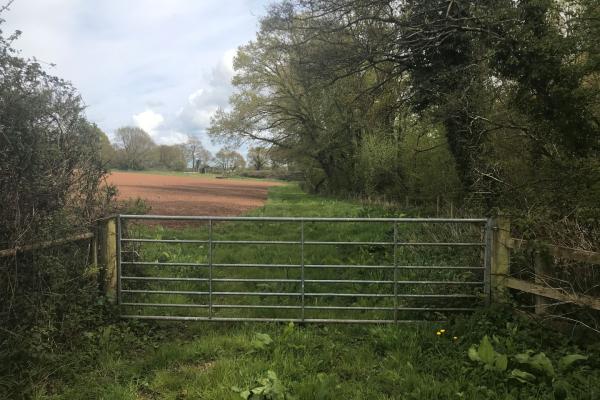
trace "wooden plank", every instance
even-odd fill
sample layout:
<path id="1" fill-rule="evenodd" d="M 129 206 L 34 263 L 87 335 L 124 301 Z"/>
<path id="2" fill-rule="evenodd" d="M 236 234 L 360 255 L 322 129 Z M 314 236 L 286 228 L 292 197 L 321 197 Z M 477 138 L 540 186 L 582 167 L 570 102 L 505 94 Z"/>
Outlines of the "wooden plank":
<path id="1" fill-rule="evenodd" d="M 94 233 L 89 232 L 64 238 L 32 244 L 17 247 L 0 251 L 0 257 L 14 256 L 19 253 L 33 250 L 38 249 L 52 247 L 61 245 L 67 243 L 84 240 L 90 239 L 94 237 Z"/>
<path id="2" fill-rule="evenodd" d="M 581 262 L 600 265 L 600 253 L 589 251 L 548 244 L 542 244 L 540 245 L 547 250 L 551 256 L 563 259 Z M 521 239 L 511 238 L 509 243 L 509 247 L 514 250 L 525 248 L 531 244 L 531 242 L 526 240 Z"/>
<path id="3" fill-rule="evenodd" d="M 591 308 L 595 310 L 600 310 L 600 298 L 585 295 L 581 295 L 573 293 L 569 293 L 565 291 L 544 286 L 530 282 L 510 277 L 507 277 L 505 281 L 507 287 L 529 293 L 557 300 Z"/>

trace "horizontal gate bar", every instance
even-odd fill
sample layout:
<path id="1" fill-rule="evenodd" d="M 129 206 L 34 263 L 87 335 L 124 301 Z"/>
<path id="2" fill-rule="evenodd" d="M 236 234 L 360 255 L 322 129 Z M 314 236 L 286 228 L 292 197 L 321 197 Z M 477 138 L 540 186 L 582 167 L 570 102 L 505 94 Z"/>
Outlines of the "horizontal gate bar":
<path id="1" fill-rule="evenodd" d="M 313 293 L 306 293 L 303 295 L 310 297 L 380 297 L 384 298 L 389 297 L 394 297 L 394 294 L 376 293 L 327 293 L 315 292 Z M 293 297 L 302 295 L 302 293 L 294 292 L 284 293 L 286 292 L 235 292 L 213 291 L 211 295 L 232 296 L 291 296 Z M 122 293 L 166 294 L 201 295 L 208 295 L 212 292 L 204 291 L 179 291 L 157 290 L 143 290 L 123 289 Z M 475 298 L 475 295 L 459 294 L 398 294 L 397 297 L 414 298 Z"/>
<path id="2" fill-rule="evenodd" d="M 133 306 L 140 307 L 163 307 L 168 308 L 172 307 L 193 308 L 208 308 L 209 306 L 208 304 L 178 303 L 137 303 L 125 302 L 121 304 L 122 306 L 135 307 Z"/>
<path id="3" fill-rule="evenodd" d="M 213 216 L 178 216 L 156 215 L 120 215 L 119 217 L 123 219 L 142 220 L 178 220 L 201 221 L 254 221 L 277 222 L 370 222 L 393 222 L 416 223 L 484 223 L 488 220 L 484 218 L 341 218 L 335 217 L 323 218 L 313 217 L 315 218 L 305 217 L 235 217 Z"/>
<path id="4" fill-rule="evenodd" d="M 124 265 L 148 265 L 155 266 L 153 265 L 159 266 L 157 265 L 168 266 L 198 266 L 207 267 L 208 265 L 209 264 L 201 263 L 197 263 L 175 262 L 171 263 L 167 262 L 161 262 L 155 261 L 157 262 L 135 261 L 122 261 L 121 264 Z"/>
<path id="5" fill-rule="evenodd" d="M 474 242 L 399 242 L 395 245 L 404 247 L 417 246 L 484 246 L 486 243 Z M 349 241 L 305 241 L 304 245 L 360 245 L 393 246 L 395 242 L 371 242 Z M 302 243 L 299 241 L 278 241 L 256 240 L 213 240 L 212 244 L 254 244 L 295 245 Z M 162 243 L 187 244 L 209 243 L 209 240 L 189 240 L 167 239 L 155 239 L 133 238 L 121 239 L 122 242 Z"/>
<path id="6" fill-rule="evenodd" d="M 207 240 L 185 239 L 158 239 L 136 238 L 123 238 L 120 242 L 138 242 L 142 243 L 146 242 L 151 243 L 168 243 L 197 244 L 201 243 L 203 244 L 207 244 L 210 242 Z"/>
<path id="7" fill-rule="evenodd" d="M 413 246 L 483 246 L 485 243 L 475 242 L 406 242 L 369 242 L 347 241 L 305 241 L 304 244 L 307 245 L 368 245 L 391 246 L 395 245 L 408 247 Z"/>
<path id="8" fill-rule="evenodd" d="M 305 279 L 304 282 L 311 283 L 338 283 L 361 284 L 391 284 L 395 283 L 400 284 L 438 284 L 461 285 L 483 285 L 484 281 L 406 281 L 372 280 L 333 280 Z M 241 283 L 245 282 L 254 283 L 301 283 L 302 279 L 270 279 L 248 278 L 213 278 L 212 282 L 237 282 Z M 151 277 L 129 276 L 122 276 L 121 279 L 126 280 L 159 281 L 195 281 L 208 282 L 208 278 L 167 277 Z"/>
<path id="9" fill-rule="evenodd" d="M 306 264 L 303 268 L 326 269 L 331 268 L 364 269 L 394 269 L 393 265 L 351 265 L 315 264 Z M 222 267 L 261 268 L 300 268 L 301 264 L 254 264 L 242 263 L 238 264 L 230 263 L 223 264 L 215 263 L 212 267 Z M 400 265 L 395 268 L 401 269 L 444 270 L 483 270 L 485 267 L 477 266 L 473 267 L 465 266 L 440 266 Z M 134 261 L 123 261 L 122 265 L 138 265 L 161 266 L 187 266 L 208 267 L 207 263 L 181 263 Z"/>
<path id="10" fill-rule="evenodd" d="M 333 306 L 305 306 L 304 309 L 321 310 L 337 310 L 360 311 L 367 311 L 371 310 L 376 311 L 457 311 L 473 311 L 477 308 L 459 307 L 400 307 L 396 308 L 392 307 L 371 307 L 365 306 L 355 307 Z M 250 305 L 228 304 L 213 304 L 212 308 L 233 309 L 292 309 L 301 310 L 303 306 L 277 305 Z M 139 307 L 183 307 L 208 308 L 209 304 L 164 303 L 123 303 L 122 306 Z"/>
<path id="11" fill-rule="evenodd" d="M 263 318 L 211 317 L 213 318 L 205 317 L 177 316 L 159 316 L 137 315 L 122 315 L 122 318 L 133 319 L 160 320 L 191 321 L 204 321 L 227 322 L 295 322 L 299 323 L 303 322 L 316 323 L 353 323 L 376 324 L 412 323 L 410 324 L 421 323 L 439 323 L 445 321 L 439 320 L 383 320 L 361 319 L 313 319 L 307 318 L 303 319 L 299 318 Z"/>

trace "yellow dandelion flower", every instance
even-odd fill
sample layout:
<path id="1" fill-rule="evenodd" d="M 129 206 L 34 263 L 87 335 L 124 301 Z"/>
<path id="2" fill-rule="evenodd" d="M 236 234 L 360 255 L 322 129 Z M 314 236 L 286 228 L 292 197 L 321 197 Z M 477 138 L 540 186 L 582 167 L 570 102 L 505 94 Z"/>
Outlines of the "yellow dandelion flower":
<path id="1" fill-rule="evenodd" d="M 445 329 L 441 329 L 440 331 L 441 333 L 445 333 L 447 331 Z"/>
<path id="2" fill-rule="evenodd" d="M 458 338 L 459 337 L 455 336 L 454 335 L 453 340 L 458 340 Z"/>
<path id="3" fill-rule="evenodd" d="M 435 335 L 441 336 L 442 333 L 439 331 L 435 333 L 437 334 Z"/>

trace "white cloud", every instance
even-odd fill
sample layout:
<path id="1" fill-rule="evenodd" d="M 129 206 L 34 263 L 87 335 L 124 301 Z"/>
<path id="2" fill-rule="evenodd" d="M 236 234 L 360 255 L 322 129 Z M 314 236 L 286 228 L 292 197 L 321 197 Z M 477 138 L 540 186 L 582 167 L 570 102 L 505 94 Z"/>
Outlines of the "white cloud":
<path id="1" fill-rule="evenodd" d="M 216 72 L 213 73 L 214 77 L 218 75 L 220 79 L 226 80 L 230 81 L 234 74 L 234 70 L 233 63 L 237 50 L 235 49 L 228 49 L 224 54 L 222 58 L 218 64 L 216 68 Z"/>
<path id="2" fill-rule="evenodd" d="M 7 35 L 17 29 L 24 31 L 22 38 L 13 44 L 27 57 L 35 56 L 45 62 L 57 64 L 48 72 L 73 82 L 85 101 L 87 117 L 110 135 L 119 127 L 131 124 L 133 116 L 135 124 L 150 132 L 158 143 L 172 143 L 185 140 L 186 134 L 203 135 L 215 110 L 219 107 L 226 107 L 231 90 L 230 80 L 233 75 L 233 60 L 236 48 L 254 38 L 258 19 L 271 0 L 230 0 L 225 3 L 221 0 L 106 0 L 100 1 L 78 0 L 17 0 L 1 17 L 7 20 L 0 27 Z"/>
<path id="3" fill-rule="evenodd" d="M 157 135 L 154 140 L 159 144 L 171 145 L 185 143 L 188 137 L 186 134 L 180 132 L 174 131 L 162 131 L 157 133 Z"/>
<path id="4" fill-rule="evenodd" d="M 140 113 L 133 115 L 133 119 L 138 127 L 142 129 L 148 133 L 152 136 L 156 136 L 156 129 L 163 123 L 164 119 L 162 115 L 151 110 L 147 110 Z"/>

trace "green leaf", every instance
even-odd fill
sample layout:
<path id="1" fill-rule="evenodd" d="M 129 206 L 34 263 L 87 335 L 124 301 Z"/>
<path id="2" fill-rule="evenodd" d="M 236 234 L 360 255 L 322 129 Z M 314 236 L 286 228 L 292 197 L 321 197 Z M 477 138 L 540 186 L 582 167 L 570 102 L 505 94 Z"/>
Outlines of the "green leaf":
<path id="1" fill-rule="evenodd" d="M 570 354 L 561 358 L 558 363 L 560 369 L 565 369 L 575 362 L 581 360 L 587 360 L 588 358 L 589 357 L 585 356 L 578 354 Z"/>
<path id="2" fill-rule="evenodd" d="M 492 366 L 494 364 L 495 356 L 495 352 L 491 344 L 487 335 L 483 337 L 483 338 L 480 344 L 477 352 L 479 357 L 481 361 L 488 365 Z"/>
<path id="3" fill-rule="evenodd" d="M 530 365 L 534 368 L 541 371 L 546 373 L 550 377 L 555 377 L 555 371 L 551 361 L 543 352 L 537 354 L 532 357 L 528 363 Z"/>
<path id="4" fill-rule="evenodd" d="M 523 383 L 527 383 L 535 381 L 536 377 L 532 374 L 518 369 L 513 369 L 511 372 L 510 377 L 515 379 Z"/>
<path id="5" fill-rule="evenodd" d="M 254 394 L 261 395 L 263 394 L 265 390 L 265 386 L 260 386 L 262 387 L 257 387 L 250 390 L 251 393 Z"/>
<path id="6" fill-rule="evenodd" d="M 525 353 L 516 354 L 514 357 L 517 362 L 522 363 L 528 363 L 530 359 L 530 351 L 529 351 Z"/>
<path id="7" fill-rule="evenodd" d="M 502 354 L 497 354 L 497 356 L 494 364 L 495 368 L 496 369 L 500 371 L 506 371 L 508 364 L 508 358 L 506 355 Z"/>
<path id="8" fill-rule="evenodd" d="M 272 338 L 267 334 L 261 333 L 256 333 L 253 338 L 251 345 L 256 349 L 264 350 L 262 349 L 264 349 L 273 342 Z"/>
<path id="9" fill-rule="evenodd" d="M 481 360 L 479 356 L 476 348 L 475 345 L 474 345 L 469 348 L 468 353 L 469 358 L 473 361 L 480 362 Z"/>
<path id="10" fill-rule="evenodd" d="M 268 370 L 267 373 L 268 378 L 274 381 L 278 379 L 278 378 L 275 372 L 271 370 Z M 270 337 L 269 338 L 270 340 Z"/>

